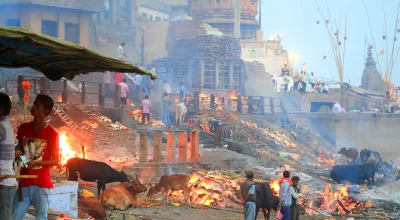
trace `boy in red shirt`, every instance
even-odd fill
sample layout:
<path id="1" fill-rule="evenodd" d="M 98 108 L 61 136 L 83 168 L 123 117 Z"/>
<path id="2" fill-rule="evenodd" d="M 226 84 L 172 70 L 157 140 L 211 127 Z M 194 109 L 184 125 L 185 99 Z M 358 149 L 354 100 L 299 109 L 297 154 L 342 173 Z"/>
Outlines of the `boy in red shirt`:
<path id="1" fill-rule="evenodd" d="M 50 190 L 53 186 L 50 176 L 50 168 L 59 164 L 59 139 L 58 134 L 53 127 L 46 123 L 46 118 L 52 110 L 55 102 L 49 96 L 43 95 L 38 95 L 35 100 L 31 109 L 31 114 L 34 118 L 32 122 L 24 123 L 19 127 L 17 136 L 18 142 L 18 151 L 24 155 L 29 161 L 26 168 L 22 168 L 20 174 L 23 175 L 38 175 L 40 178 L 32 179 L 23 179 L 19 182 L 18 193 L 15 195 L 12 208 L 13 220 L 22 220 L 29 207 L 33 205 L 35 209 L 35 215 L 37 220 L 47 220 L 47 215 L 49 203 L 48 196 Z"/>

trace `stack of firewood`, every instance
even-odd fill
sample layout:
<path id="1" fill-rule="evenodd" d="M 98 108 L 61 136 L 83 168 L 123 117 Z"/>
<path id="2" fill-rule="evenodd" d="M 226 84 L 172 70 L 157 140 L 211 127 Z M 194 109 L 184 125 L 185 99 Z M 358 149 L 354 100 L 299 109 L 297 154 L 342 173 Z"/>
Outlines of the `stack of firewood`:
<path id="1" fill-rule="evenodd" d="M 173 58 L 177 59 L 200 58 L 212 58 L 218 60 L 236 59 L 240 59 L 241 53 L 240 41 L 236 38 L 224 36 L 215 36 L 210 35 L 206 36 L 200 36 L 192 38 L 180 40 L 176 40 L 175 43 Z"/>

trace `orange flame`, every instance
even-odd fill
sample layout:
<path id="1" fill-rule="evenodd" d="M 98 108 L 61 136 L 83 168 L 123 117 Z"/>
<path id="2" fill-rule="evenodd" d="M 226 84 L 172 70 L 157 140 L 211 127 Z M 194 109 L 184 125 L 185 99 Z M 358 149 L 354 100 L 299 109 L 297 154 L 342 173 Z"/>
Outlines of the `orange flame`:
<path id="1" fill-rule="evenodd" d="M 66 132 L 61 132 L 59 136 L 59 146 L 61 154 L 61 159 L 60 163 L 61 165 L 65 165 L 69 159 L 76 157 L 84 158 L 83 157 L 82 152 L 80 153 L 78 153 L 72 150 L 71 149 L 68 139 L 69 139 L 66 134 Z"/>
<path id="2" fill-rule="evenodd" d="M 60 103 L 64 100 L 62 100 L 62 96 L 58 96 L 57 99 L 58 100 L 55 102 Z"/>
<path id="3" fill-rule="evenodd" d="M 230 97 L 230 99 L 237 99 L 238 98 L 237 93 L 235 90 L 232 90 L 229 95 Z"/>
<path id="4" fill-rule="evenodd" d="M 276 180 L 272 182 L 271 187 L 272 190 L 274 195 L 277 196 L 279 195 L 280 190 L 280 186 L 278 182 L 278 180 Z"/>
<path id="5" fill-rule="evenodd" d="M 202 91 L 199 95 L 199 98 L 206 98 L 208 96 L 204 93 Z"/>

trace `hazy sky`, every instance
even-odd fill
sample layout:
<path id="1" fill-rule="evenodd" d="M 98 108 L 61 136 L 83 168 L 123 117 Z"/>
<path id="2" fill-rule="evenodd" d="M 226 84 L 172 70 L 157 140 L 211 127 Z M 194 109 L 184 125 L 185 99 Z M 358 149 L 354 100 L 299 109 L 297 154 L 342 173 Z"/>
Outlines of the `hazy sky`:
<path id="1" fill-rule="evenodd" d="M 262 13 L 262 28 L 264 32 L 264 38 L 267 39 L 273 34 L 283 34 L 284 38 L 282 41 L 283 46 L 289 53 L 293 52 L 298 54 L 302 63 L 307 62 L 307 72 L 314 72 L 315 76 L 339 80 L 331 45 L 325 25 L 321 22 L 318 26 L 315 21 L 322 20 L 316 5 L 315 0 L 263 0 Z M 365 39 L 367 35 L 367 43 L 373 44 L 367 17 L 364 7 L 363 0 L 328 0 L 329 8 L 331 12 L 332 19 L 339 23 L 340 11 L 342 15 L 342 33 L 344 29 L 346 9 L 348 8 L 347 36 L 345 60 L 344 81 L 346 82 L 350 81 L 352 85 L 360 86 L 361 78 L 364 67 Z M 385 24 L 383 12 L 383 5 L 385 9 L 387 22 L 389 51 L 390 58 L 395 26 L 398 4 L 400 0 L 384 0 L 382 5 L 382 0 L 365 0 L 378 53 L 385 48 L 385 56 L 378 56 L 383 75 L 386 68 L 386 50 L 385 41 L 381 38 L 385 31 Z M 396 85 L 400 85 L 400 68 L 397 60 L 392 76 L 392 80 Z M 327 8 L 325 0 L 318 0 L 319 6 L 326 12 Z M 395 44 L 395 53 L 400 44 L 400 33 L 399 39 Z M 373 51 L 373 56 L 377 62 L 375 51 Z M 322 59 L 324 55 L 328 56 L 326 60 Z M 300 65 L 298 62 L 297 66 L 299 69 Z"/>

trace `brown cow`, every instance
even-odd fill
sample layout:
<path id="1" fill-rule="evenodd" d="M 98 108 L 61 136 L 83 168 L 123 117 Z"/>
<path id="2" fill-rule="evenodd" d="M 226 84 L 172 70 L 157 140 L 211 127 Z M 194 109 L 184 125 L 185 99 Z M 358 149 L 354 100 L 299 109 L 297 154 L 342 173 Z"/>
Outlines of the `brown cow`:
<path id="1" fill-rule="evenodd" d="M 162 176 L 159 183 L 149 189 L 147 196 L 150 197 L 160 192 L 161 192 L 166 195 L 166 203 L 168 203 L 168 191 L 170 190 L 174 191 L 183 190 L 183 192 L 185 196 L 185 201 L 188 197 L 188 190 L 190 182 L 190 177 L 186 175 L 179 174 L 175 174 L 173 175 L 168 175 Z M 190 204 L 190 199 L 189 202 Z"/>
<path id="2" fill-rule="evenodd" d="M 102 219 L 107 217 L 106 213 L 106 209 L 104 208 L 100 202 L 87 200 L 83 199 L 78 199 L 78 206 L 80 210 L 88 214 L 94 218 L 98 219 Z"/>
<path id="3" fill-rule="evenodd" d="M 131 183 L 124 182 L 114 186 L 108 189 L 101 194 L 99 198 L 101 203 L 108 209 L 116 209 L 121 211 L 127 209 L 131 206 L 138 206 L 136 201 L 137 195 L 148 190 L 146 188 L 136 177 Z"/>
<path id="4" fill-rule="evenodd" d="M 340 154 L 341 154 L 345 156 L 348 162 L 348 165 L 354 165 L 355 160 L 356 160 L 359 154 L 357 149 L 353 148 L 345 149 L 347 148 L 341 148 L 339 152 L 337 153 Z"/>

